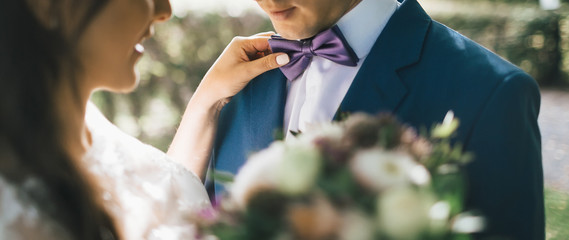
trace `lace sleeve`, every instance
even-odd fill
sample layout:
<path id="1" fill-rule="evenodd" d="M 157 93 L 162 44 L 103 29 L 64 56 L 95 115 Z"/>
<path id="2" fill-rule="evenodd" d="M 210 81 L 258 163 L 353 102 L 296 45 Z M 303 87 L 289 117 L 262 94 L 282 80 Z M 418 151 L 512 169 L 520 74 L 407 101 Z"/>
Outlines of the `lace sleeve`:
<path id="1" fill-rule="evenodd" d="M 65 230 L 53 221 L 44 218 L 37 208 L 34 205 L 22 200 L 19 192 L 17 188 L 7 182 L 0 176 L 0 239 L 23 240 L 46 239 L 44 240 L 66 239 L 70 239 Z"/>
<path id="2" fill-rule="evenodd" d="M 184 239 L 194 239 L 196 233 L 195 216 L 201 212 L 209 210 L 211 206 L 207 193 L 200 179 L 182 166 L 174 162 L 163 152 L 123 132 L 107 120 L 94 105 L 89 104 L 87 109 L 86 124 L 91 131 L 92 141 L 92 146 L 83 158 L 86 167 L 96 178 L 101 187 L 104 201 L 108 210 L 115 218 L 122 231 L 125 239 L 171 240 Z"/>

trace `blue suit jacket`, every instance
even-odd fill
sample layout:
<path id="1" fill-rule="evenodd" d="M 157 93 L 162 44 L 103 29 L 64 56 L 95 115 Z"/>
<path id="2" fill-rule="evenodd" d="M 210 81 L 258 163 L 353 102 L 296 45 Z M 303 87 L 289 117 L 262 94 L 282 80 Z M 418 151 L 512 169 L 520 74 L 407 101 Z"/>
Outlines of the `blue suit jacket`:
<path id="1" fill-rule="evenodd" d="M 501 236 L 513 239 L 544 239 L 543 179 L 541 160 L 541 141 L 537 120 L 540 103 L 540 94 L 535 81 L 520 69 L 456 32 L 431 19 L 415 0 L 406 0 L 394 14 L 374 45 L 340 106 L 340 111 L 376 113 L 384 111 L 396 114 L 400 120 L 418 128 L 431 126 L 435 123 L 440 122 L 447 112 L 452 109 L 461 122 L 457 135 L 457 141 L 465 144 L 466 150 L 475 154 L 475 160 L 467 166 L 468 194 L 466 203 L 468 208 L 479 209 L 488 218 L 487 234 L 478 236 Z M 222 109 L 211 167 L 216 169 L 236 173 L 246 160 L 248 154 L 266 148 L 272 142 L 275 131 L 282 129 L 286 90 L 286 80 L 279 70 L 274 70 L 257 77 Z M 211 183 L 207 185 L 211 193 L 224 191 L 220 185 Z"/>

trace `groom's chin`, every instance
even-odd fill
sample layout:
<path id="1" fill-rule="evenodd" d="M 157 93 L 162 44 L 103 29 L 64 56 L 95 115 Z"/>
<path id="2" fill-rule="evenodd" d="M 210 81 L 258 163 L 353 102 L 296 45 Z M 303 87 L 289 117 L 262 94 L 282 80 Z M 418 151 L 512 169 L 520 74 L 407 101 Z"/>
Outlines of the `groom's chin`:
<path id="1" fill-rule="evenodd" d="M 317 34 L 319 32 L 317 31 L 311 31 L 306 29 L 290 28 L 280 28 L 276 26 L 275 25 L 276 32 L 282 37 L 286 39 L 293 40 L 305 39 L 310 38 Z"/>
<path id="2" fill-rule="evenodd" d="M 330 28 L 334 24 L 320 23 L 310 23 L 307 21 L 302 24 L 293 24 L 273 21 L 273 26 L 278 34 L 282 37 L 286 39 L 293 40 L 297 40 L 310 38 L 323 31 Z"/>

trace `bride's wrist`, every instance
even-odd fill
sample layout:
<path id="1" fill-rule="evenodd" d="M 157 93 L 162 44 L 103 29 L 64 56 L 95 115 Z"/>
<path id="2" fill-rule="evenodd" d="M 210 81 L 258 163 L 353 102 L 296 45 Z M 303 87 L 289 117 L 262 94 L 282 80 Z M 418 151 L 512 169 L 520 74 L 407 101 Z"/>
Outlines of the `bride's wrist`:
<path id="1" fill-rule="evenodd" d="M 215 98 L 210 94 L 200 91 L 199 87 L 194 93 L 188 104 L 188 109 L 190 109 L 194 112 L 199 112 L 207 115 L 211 117 L 217 116 L 223 107 L 227 102 L 224 100 L 220 100 Z"/>

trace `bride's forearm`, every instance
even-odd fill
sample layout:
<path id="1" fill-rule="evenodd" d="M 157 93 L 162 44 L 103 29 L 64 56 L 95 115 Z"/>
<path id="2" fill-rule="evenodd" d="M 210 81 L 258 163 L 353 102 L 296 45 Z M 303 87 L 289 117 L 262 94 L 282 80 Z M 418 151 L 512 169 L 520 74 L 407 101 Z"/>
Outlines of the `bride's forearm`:
<path id="1" fill-rule="evenodd" d="M 181 164 L 189 170 L 193 172 L 204 181 L 211 154 L 216 131 L 219 114 L 222 106 L 222 102 L 216 102 L 209 99 L 201 94 L 198 89 L 188 104 L 178 129 L 170 147 L 167 153 L 173 160 Z"/>

